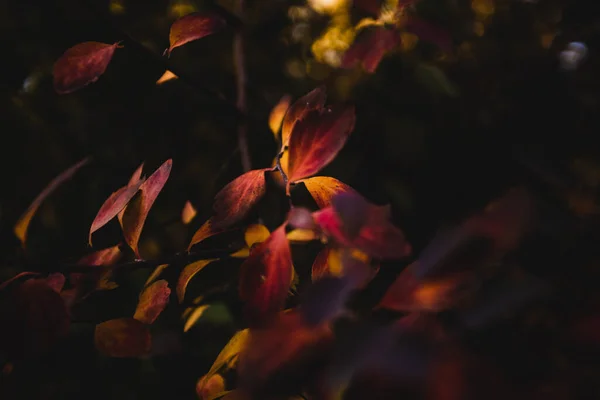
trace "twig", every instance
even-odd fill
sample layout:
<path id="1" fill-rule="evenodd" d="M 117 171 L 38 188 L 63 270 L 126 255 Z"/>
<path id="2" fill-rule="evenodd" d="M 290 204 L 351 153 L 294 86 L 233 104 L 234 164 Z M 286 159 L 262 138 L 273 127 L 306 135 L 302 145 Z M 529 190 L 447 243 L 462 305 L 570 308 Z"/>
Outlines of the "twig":
<path id="1" fill-rule="evenodd" d="M 278 170 L 282 177 L 283 182 L 285 187 L 287 188 L 288 183 L 288 179 L 287 175 L 284 171 L 281 165 L 281 159 L 284 153 L 283 151 L 278 154 L 277 158 L 276 167 L 275 165 L 276 170 Z"/>
<path id="2" fill-rule="evenodd" d="M 233 53 L 236 75 L 237 97 L 237 108 L 240 113 L 245 115 L 247 113 L 246 90 L 246 85 L 247 81 L 245 65 L 244 45 L 243 30 L 238 30 L 235 35 L 233 43 Z M 240 151 L 242 167 L 245 172 L 251 170 L 251 162 L 247 138 L 247 121 L 238 121 L 238 146 Z M 236 5 L 236 10 L 239 15 L 243 17 L 244 9 L 244 0 L 237 0 Z"/>

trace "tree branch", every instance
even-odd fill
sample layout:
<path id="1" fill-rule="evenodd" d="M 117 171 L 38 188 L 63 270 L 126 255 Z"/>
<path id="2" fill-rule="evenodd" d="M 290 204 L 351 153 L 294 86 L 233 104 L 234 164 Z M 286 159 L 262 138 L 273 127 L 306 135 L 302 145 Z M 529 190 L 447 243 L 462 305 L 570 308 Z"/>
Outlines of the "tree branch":
<path id="1" fill-rule="evenodd" d="M 237 97 L 237 108 L 240 113 L 245 115 L 247 113 L 246 90 L 247 81 L 245 63 L 244 45 L 243 30 L 238 30 L 235 35 L 233 43 L 233 53 L 236 75 Z M 247 121 L 238 121 L 238 145 L 240 152 L 243 169 L 246 172 L 251 170 L 251 160 L 248 147 L 247 134 Z M 243 16 L 244 10 L 244 0 L 237 0 L 236 5 L 236 10 L 239 15 Z"/>

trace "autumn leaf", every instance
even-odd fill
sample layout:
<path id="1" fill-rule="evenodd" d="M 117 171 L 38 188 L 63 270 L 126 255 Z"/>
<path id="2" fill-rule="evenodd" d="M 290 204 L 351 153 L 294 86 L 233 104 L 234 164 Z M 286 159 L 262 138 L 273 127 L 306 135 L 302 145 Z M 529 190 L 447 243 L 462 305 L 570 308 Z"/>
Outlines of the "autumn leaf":
<path id="1" fill-rule="evenodd" d="M 128 245 L 134 250 L 136 257 L 140 258 L 138 247 L 138 243 L 141 233 L 143 227 L 148 214 L 157 197 L 164 186 L 170 174 L 172 166 L 172 160 L 170 159 L 164 163 L 139 187 L 140 193 L 139 200 L 128 205 L 123 216 L 123 232 Z"/>
<path id="2" fill-rule="evenodd" d="M 71 178 L 79 169 L 90 161 L 89 157 L 80 161 L 63 172 L 52 180 L 44 190 L 38 195 L 25 212 L 18 220 L 14 227 L 14 233 L 21 242 L 21 243 L 24 248 L 27 237 L 27 233 L 30 222 L 43 201 L 51 194 L 62 184 Z"/>
<path id="3" fill-rule="evenodd" d="M 217 227 L 214 222 L 214 218 L 211 218 L 204 223 L 195 233 L 192 238 L 188 247 L 188 251 L 195 245 L 200 242 L 209 237 L 217 234 L 225 232 L 225 229 Z"/>
<path id="4" fill-rule="evenodd" d="M 336 195 L 343 192 L 356 192 L 351 187 L 336 179 L 331 177 L 321 176 L 317 176 L 298 181 L 298 182 L 303 182 L 317 204 L 321 208 L 325 208 L 331 205 L 332 198 Z"/>
<path id="5" fill-rule="evenodd" d="M 332 247 L 324 247 L 317 255 L 313 263 L 311 270 L 311 279 L 313 282 L 325 276 L 329 275 L 331 269 L 334 275 L 339 275 L 341 268 L 336 268 L 337 265 L 329 260 Z"/>
<path id="6" fill-rule="evenodd" d="M 252 224 L 246 228 L 244 235 L 244 239 L 246 244 L 251 249 L 253 245 L 266 241 L 270 235 L 268 228 L 261 224 Z"/>
<path id="7" fill-rule="evenodd" d="M 119 245 L 115 245 L 104 249 L 93 252 L 85 256 L 78 260 L 77 264 L 80 265 L 106 266 L 114 264 L 122 255 Z"/>
<path id="8" fill-rule="evenodd" d="M 341 63 L 341 68 L 351 68 L 360 63 L 368 73 L 374 73 L 384 56 L 400 44 L 400 32 L 394 28 L 390 28 L 379 25 L 364 27 L 359 33 L 350 48 L 344 53 Z"/>
<path id="9" fill-rule="evenodd" d="M 274 135 L 276 140 L 278 139 L 278 135 L 285 115 L 291 103 L 291 95 L 284 95 L 279 101 L 273 108 L 269 116 L 269 126 Z"/>
<path id="10" fill-rule="evenodd" d="M 156 81 L 156 85 L 159 85 L 171 80 L 176 79 L 179 77 L 172 72 L 173 71 L 167 70 L 166 70 L 162 76 Z"/>
<path id="11" fill-rule="evenodd" d="M 156 281 L 157 277 L 170 265 L 168 264 L 162 264 L 158 266 L 157 266 L 147 279 L 145 283 L 144 287 L 147 287 Z"/>
<path id="12" fill-rule="evenodd" d="M 354 107 L 332 107 L 319 111 L 312 111 L 306 115 L 304 119 L 298 121 L 295 125 L 289 143 L 289 156 L 288 177 L 290 183 L 314 175 L 331 162 L 342 148 L 354 127 L 355 121 Z"/>
<path id="13" fill-rule="evenodd" d="M 127 187 L 141 186 L 145 180 L 145 176 L 142 176 L 143 167 L 144 167 L 143 161 L 138 168 L 134 172 L 130 178 L 128 182 Z M 123 218 L 125 211 L 125 207 L 118 212 L 118 218 L 121 228 L 123 228 Z"/>
<path id="14" fill-rule="evenodd" d="M 247 345 L 250 333 L 249 329 L 237 331 L 218 355 L 205 377 L 205 378 L 209 378 L 220 370 L 223 366 L 227 364 L 229 370 L 237 360 L 238 355 Z"/>
<path id="15" fill-rule="evenodd" d="M 270 168 L 262 169 L 252 170 L 243 174 L 228 184 L 215 195 L 213 207 L 214 213 L 211 223 L 215 228 L 222 229 L 230 226 L 243 219 L 252 208 L 265 194 L 266 188 L 265 172 L 273 169 Z"/>
<path id="16" fill-rule="evenodd" d="M 181 273 L 177 282 L 176 291 L 179 302 L 183 302 L 187 286 L 191 279 L 201 270 L 209 264 L 218 259 L 210 259 L 206 260 L 202 260 L 196 261 L 186 266 Z"/>
<path id="17" fill-rule="evenodd" d="M 119 47 L 120 42 L 109 44 L 91 41 L 78 44 L 70 48 L 55 62 L 53 70 L 54 86 L 56 92 L 60 94 L 68 94 L 96 81 L 105 71 L 112 58 L 117 47 Z"/>
<path id="18" fill-rule="evenodd" d="M 282 123 L 282 145 L 281 150 L 283 151 L 288 144 L 296 122 L 305 118 L 308 113 L 315 110 L 319 111 L 323 109 L 326 98 L 326 91 L 324 86 L 321 86 L 314 89 L 310 92 L 297 100 L 288 108 Z"/>
<path id="19" fill-rule="evenodd" d="M 218 16 L 212 14 L 198 13 L 191 13 L 180 18 L 171 25 L 169 37 L 170 45 L 166 52 L 169 56 L 174 49 L 192 41 L 200 39 L 221 29 L 225 26 L 225 22 Z"/>
<path id="20" fill-rule="evenodd" d="M 166 280 L 160 280 L 153 283 L 144 289 L 140 296 L 138 304 L 135 312 L 133 318 L 146 324 L 152 324 L 164 309 L 168 303 L 171 291 Z"/>
<path id="21" fill-rule="evenodd" d="M 199 398 L 203 400 L 214 399 L 216 395 L 225 391 L 225 382 L 223 377 L 219 374 L 215 374 L 208 378 L 202 377 L 197 383 L 196 388 L 196 392 Z"/>
<path id="22" fill-rule="evenodd" d="M 245 303 L 251 319 L 263 320 L 283 308 L 291 282 L 293 271 L 290 247 L 286 235 L 284 224 L 271 233 L 267 240 L 255 246 L 249 257 L 244 262 L 241 267 L 240 286 L 240 297 Z"/>
<path id="23" fill-rule="evenodd" d="M 189 331 L 191 328 L 199 319 L 210 306 L 208 305 L 201 305 L 193 310 L 188 316 L 183 329 L 184 333 Z"/>
<path id="24" fill-rule="evenodd" d="M 139 357 L 148 354 L 151 349 L 151 337 L 148 325 L 132 318 L 119 318 L 106 321 L 97 325 L 95 329 L 94 338 L 95 345 L 98 351 L 106 356 L 118 358 L 130 358 Z"/>
<path id="25" fill-rule="evenodd" d="M 197 213 L 196 209 L 193 206 L 189 200 L 185 203 L 183 210 L 182 208 L 182 213 L 181 218 L 183 223 L 187 225 L 191 222 L 196 215 Z"/>

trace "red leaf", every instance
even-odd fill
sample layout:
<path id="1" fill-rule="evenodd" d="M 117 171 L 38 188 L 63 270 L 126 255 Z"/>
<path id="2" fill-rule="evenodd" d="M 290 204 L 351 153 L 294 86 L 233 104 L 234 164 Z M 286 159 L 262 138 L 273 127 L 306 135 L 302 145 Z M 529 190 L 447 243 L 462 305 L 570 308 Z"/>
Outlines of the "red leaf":
<path id="1" fill-rule="evenodd" d="M 142 162 L 139 167 L 135 170 L 130 179 L 127 185 L 127 187 L 133 187 L 135 186 L 140 187 L 144 180 L 145 182 L 145 177 L 146 176 L 142 177 L 142 174 L 144 163 Z M 123 226 L 123 217 L 125 210 L 125 206 L 118 214 L 118 218 L 121 229 Z"/>
<path id="2" fill-rule="evenodd" d="M 316 176 L 318 177 L 313 177 L 299 181 L 304 183 L 306 187 L 319 207 L 320 208 L 325 208 L 331 205 L 331 201 L 334 196 L 340 193 L 349 192 L 356 192 L 351 187 L 340 181 L 334 178 L 323 176 Z"/>
<path id="3" fill-rule="evenodd" d="M 414 16 L 410 16 L 406 21 L 405 30 L 418 36 L 420 40 L 434 44 L 444 51 L 450 51 L 452 48 L 452 42 L 449 33 L 444 29 L 431 23 Z"/>
<path id="4" fill-rule="evenodd" d="M 46 284 L 56 292 L 59 293 L 61 292 L 64 286 L 66 280 L 65 276 L 61 273 L 51 273 L 46 279 Z"/>
<path id="5" fill-rule="evenodd" d="M 370 26 L 363 29 L 358 35 L 354 42 L 346 52 L 342 58 L 341 65 L 342 68 L 351 68 L 360 63 L 368 73 L 374 73 L 384 56 L 400 44 L 400 33 L 395 29 L 382 26 Z"/>
<path id="6" fill-rule="evenodd" d="M 295 124 L 289 143 L 289 155 L 288 178 L 290 183 L 314 175 L 331 162 L 342 148 L 354 127 L 355 121 L 354 107 L 332 107 L 321 110 L 313 110 Z"/>
<path id="7" fill-rule="evenodd" d="M 210 14 L 198 13 L 191 13 L 180 18 L 171 25 L 169 38 L 170 42 L 170 47 L 166 50 L 169 56 L 174 49 L 192 41 L 197 40 L 213 33 L 221 29 L 225 26 L 225 22 L 218 16 Z"/>
<path id="8" fill-rule="evenodd" d="M 204 223 L 195 233 L 192 238 L 188 247 L 188 251 L 196 244 L 211 236 L 224 232 L 226 230 L 215 226 L 214 222 L 214 218 L 211 218 Z"/>
<path id="9" fill-rule="evenodd" d="M 218 229 L 223 229 L 234 224 L 244 218 L 254 205 L 264 196 L 266 188 L 265 172 L 273 169 L 266 168 L 249 171 L 238 177 L 221 189 L 215 197 L 213 207 L 215 215 L 212 219 L 212 225 Z"/>
<path id="10" fill-rule="evenodd" d="M 141 180 L 130 186 L 125 186 L 112 193 L 109 197 L 103 204 L 97 214 L 91 226 L 88 240 L 91 247 L 92 244 L 92 234 L 105 225 L 116 216 L 119 215 L 121 224 L 122 222 L 122 216 L 127 205 L 138 191 L 143 182 L 142 180 Z"/>
<path id="11" fill-rule="evenodd" d="M 283 308 L 291 283 L 293 269 L 290 249 L 284 224 L 271 233 L 267 240 L 255 246 L 250 255 L 242 264 L 240 282 L 240 298 L 246 302 L 251 318 L 261 321 L 271 316 Z"/>
<path id="12" fill-rule="evenodd" d="M 296 122 L 305 118 L 308 113 L 315 110 L 319 111 L 323 109 L 326 98 L 326 91 L 324 86 L 321 86 L 314 89 L 294 102 L 288 109 L 283 120 L 282 129 L 282 150 L 288 145 L 294 126 Z"/>
<path id="13" fill-rule="evenodd" d="M 90 158 L 85 158 L 69 168 L 53 179 L 43 191 L 38 195 L 25 212 L 18 220 L 14 227 L 14 233 L 21 242 L 21 243 L 24 248 L 27 236 L 27 231 L 30 223 L 37 210 L 44 200 L 52 193 L 63 183 L 70 179 L 74 175 L 76 171 L 89 162 Z"/>
<path id="14" fill-rule="evenodd" d="M 149 286 L 145 288 L 141 295 L 133 318 L 146 324 L 152 324 L 164 309 L 168 303 L 171 291 L 166 280 L 160 280 L 153 283 Z"/>
<path id="15" fill-rule="evenodd" d="M 140 192 L 139 200 L 128 205 L 123 216 L 123 232 L 128 245 L 134 250 L 136 257 L 140 258 L 138 247 L 138 243 L 141 233 L 143 227 L 148 214 L 157 197 L 161 191 L 169 177 L 172 167 L 172 161 L 170 158 L 158 168 L 139 188 Z"/>
<path id="16" fill-rule="evenodd" d="M 112 44 L 107 44 L 99 42 L 85 42 L 76 45 L 68 49 L 55 63 L 53 71 L 55 91 L 60 94 L 65 94 L 70 93 L 96 81 L 105 71 L 113 56 L 115 49 L 119 46 L 119 42 Z"/>
<path id="17" fill-rule="evenodd" d="M 128 358 L 138 357 L 149 353 L 151 349 L 151 337 L 149 329 L 147 325 L 133 318 L 120 318 L 106 321 L 96 325 L 94 337 L 95 345 L 99 352 L 109 357 Z"/>

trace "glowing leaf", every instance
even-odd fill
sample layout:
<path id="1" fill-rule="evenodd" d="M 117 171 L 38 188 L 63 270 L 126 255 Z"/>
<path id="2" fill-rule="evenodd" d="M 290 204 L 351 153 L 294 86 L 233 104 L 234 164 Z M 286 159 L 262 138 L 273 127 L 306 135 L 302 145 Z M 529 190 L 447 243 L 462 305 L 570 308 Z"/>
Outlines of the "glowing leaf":
<path id="1" fill-rule="evenodd" d="M 339 193 L 346 192 L 354 192 L 354 189 L 340 181 L 334 178 L 323 176 L 318 176 L 299 181 L 304 183 L 307 189 L 311 194 L 319 208 L 325 208 L 331 205 L 331 199 Z"/>
<path id="2" fill-rule="evenodd" d="M 138 243 L 142 229 L 148 214 L 158 195 L 164 186 L 170 174 L 173 160 L 169 159 L 158 168 L 139 188 L 141 194 L 137 200 L 128 205 L 123 216 L 123 233 L 128 244 L 134 251 L 137 257 L 140 258 L 138 247 Z"/>
<path id="3" fill-rule="evenodd" d="M 189 42 L 200 39 L 221 29 L 225 26 L 225 22 L 219 17 L 213 14 L 195 13 L 191 13 L 180 18 L 171 25 L 169 38 L 170 42 L 170 47 L 166 50 L 169 56 L 175 47 L 179 47 Z"/>
<path id="4" fill-rule="evenodd" d="M 194 309 L 194 310 L 188 317 L 184 326 L 183 331 L 186 332 L 194 325 L 203 314 L 209 306 L 210 305 L 202 305 Z"/>
<path id="5" fill-rule="evenodd" d="M 344 145 L 354 126 L 355 116 L 353 107 L 335 107 L 317 111 L 311 111 L 302 119 L 295 124 L 289 143 L 289 156 L 288 177 L 290 183 L 298 180 L 315 174 L 332 161 Z"/>
<path id="6" fill-rule="evenodd" d="M 38 208 L 47 197 L 63 183 L 71 178 L 75 173 L 78 170 L 83 166 L 89 162 L 90 158 L 85 158 L 69 168 L 53 179 L 43 191 L 38 195 L 25 212 L 18 220 L 14 227 L 14 233 L 21 242 L 21 243 L 24 248 L 27 236 L 27 231 L 30 223 Z"/>
<path id="7" fill-rule="evenodd" d="M 199 398 L 203 400 L 212 399 L 216 399 L 215 395 L 219 394 L 224 392 L 225 388 L 225 382 L 223 378 L 220 374 L 215 374 L 208 378 L 202 377 L 197 383 L 196 388 L 196 392 Z"/>
<path id="8" fill-rule="evenodd" d="M 290 242 L 305 242 L 315 240 L 318 238 L 317 234 L 314 230 L 304 229 L 295 229 L 287 233 L 287 237 Z"/>
<path id="9" fill-rule="evenodd" d="M 54 84 L 54 88 L 57 93 L 62 94 L 70 93 L 98 80 L 98 79 L 105 71 L 113 56 L 115 49 L 119 46 L 119 42 L 112 44 L 108 44 L 97 42 L 85 42 L 76 45 L 68 49 L 56 62 L 53 69 Z"/>
<path id="10" fill-rule="evenodd" d="M 156 84 L 159 85 L 171 80 L 179 78 L 171 71 L 170 70 L 166 70 L 162 76 L 156 81 Z"/>
<path id="11" fill-rule="evenodd" d="M 269 237 L 270 233 L 268 229 L 264 225 L 260 224 L 253 224 L 248 227 L 245 232 L 244 236 L 247 247 L 251 249 L 253 245 L 257 243 L 264 242 Z"/>
<path id="12" fill-rule="evenodd" d="M 192 238 L 188 247 L 188 251 L 196 244 L 209 237 L 223 232 L 226 230 L 215 226 L 213 217 L 204 223 L 195 233 Z"/>
<path id="13" fill-rule="evenodd" d="M 168 303 L 171 291 L 166 280 L 159 280 L 144 289 L 140 296 L 138 304 L 133 318 L 146 324 L 152 324 L 164 309 Z"/>
<path id="14" fill-rule="evenodd" d="M 275 106 L 272 110 L 269 117 L 269 126 L 274 135 L 277 140 L 278 138 L 278 134 L 283 121 L 283 119 L 290 105 L 291 101 L 291 96 L 287 95 L 284 95 Z"/>
<path id="15" fill-rule="evenodd" d="M 252 170 L 243 174 L 228 184 L 215 196 L 213 208 L 215 213 L 211 223 L 216 227 L 221 228 L 225 228 L 243 219 L 251 209 L 262 197 L 265 193 L 265 172 L 271 170 L 271 168 L 264 169 Z"/>
<path id="16" fill-rule="evenodd" d="M 286 300 L 291 281 L 293 268 L 290 249 L 285 230 L 285 224 L 273 231 L 267 240 L 255 246 L 249 257 L 245 260 L 241 267 L 240 286 L 240 298 L 246 302 L 247 309 L 251 317 L 261 320 L 282 309 Z"/>
<path id="17" fill-rule="evenodd" d="M 287 146 L 294 127 L 297 121 L 304 119 L 308 113 L 314 110 L 321 110 L 325 104 L 326 96 L 325 87 L 322 86 L 314 89 L 310 92 L 297 100 L 288 109 L 283 120 L 282 129 L 282 150 Z"/>
<path id="18" fill-rule="evenodd" d="M 157 278 L 169 265 L 170 264 L 162 264 L 156 267 L 156 268 L 148 278 L 146 281 L 144 286 L 147 287 L 154 282 Z"/>
<path id="19" fill-rule="evenodd" d="M 217 259 L 209 259 L 207 260 L 200 260 L 192 263 L 186 266 L 181 273 L 178 280 L 176 290 L 177 295 L 180 303 L 184 301 L 185 293 L 186 289 L 189 282 L 193 277 L 196 274 L 206 266 Z"/>
<path id="20" fill-rule="evenodd" d="M 400 33 L 395 29 L 377 25 L 366 27 L 361 30 L 354 42 L 344 54 L 341 64 L 341 68 L 351 68 L 358 64 L 362 64 L 364 70 L 370 73 L 374 73 L 384 56 L 400 44 Z"/>
<path id="21" fill-rule="evenodd" d="M 197 212 L 195 208 L 193 206 L 190 201 L 186 201 L 186 202 L 182 211 L 182 222 L 185 224 L 189 224 L 193 219 L 196 216 Z"/>
<path id="22" fill-rule="evenodd" d="M 249 329 L 245 329 L 235 333 L 226 346 L 221 351 L 205 376 L 208 379 L 218 371 L 226 364 L 231 368 L 236 360 L 239 353 L 245 348 L 249 338 Z"/>
<path id="23" fill-rule="evenodd" d="M 128 358 L 139 357 L 148 354 L 151 349 L 151 337 L 148 325 L 132 318 L 119 318 L 106 321 L 97 325 L 95 329 L 94 338 L 95 345 L 98 351 L 106 356 L 120 358 Z"/>

